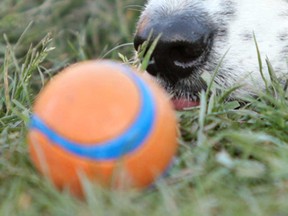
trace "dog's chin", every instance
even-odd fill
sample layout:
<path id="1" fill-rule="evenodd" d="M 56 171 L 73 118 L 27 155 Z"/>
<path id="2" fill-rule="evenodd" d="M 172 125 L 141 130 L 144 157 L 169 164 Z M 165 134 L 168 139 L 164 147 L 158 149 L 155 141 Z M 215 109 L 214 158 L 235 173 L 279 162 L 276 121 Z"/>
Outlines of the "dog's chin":
<path id="1" fill-rule="evenodd" d="M 206 89 L 206 84 L 203 80 L 199 79 L 193 79 L 189 81 L 189 79 L 184 80 L 184 79 L 179 81 L 175 84 L 172 84 L 168 81 L 160 77 L 156 77 L 152 76 L 147 72 L 146 71 L 143 75 L 147 78 L 152 80 L 164 89 L 163 90 L 169 95 L 170 95 L 170 99 L 173 105 L 175 110 L 180 111 L 181 111 L 194 107 L 199 106 L 200 102 L 199 97 L 199 93 L 202 89 Z"/>
<path id="2" fill-rule="evenodd" d="M 200 105 L 200 102 L 198 101 L 194 101 L 184 98 L 176 98 L 171 100 L 173 104 L 175 110 L 180 111 L 182 111 L 190 108 L 195 107 Z"/>
<path id="3" fill-rule="evenodd" d="M 191 85 L 186 85 L 190 82 L 178 82 L 179 83 L 175 86 L 171 88 L 164 85 L 165 86 L 162 85 L 167 92 L 171 97 L 171 101 L 174 107 L 174 109 L 180 111 L 195 107 L 200 105 L 200 100 L 199 95 L 202 90 L 206 88 L 205 84 L 201 85 L 195 85 L 195 83 L 192 84 L 190 81 Z M 199 80 L 198 84 L 201 83 Z"/>

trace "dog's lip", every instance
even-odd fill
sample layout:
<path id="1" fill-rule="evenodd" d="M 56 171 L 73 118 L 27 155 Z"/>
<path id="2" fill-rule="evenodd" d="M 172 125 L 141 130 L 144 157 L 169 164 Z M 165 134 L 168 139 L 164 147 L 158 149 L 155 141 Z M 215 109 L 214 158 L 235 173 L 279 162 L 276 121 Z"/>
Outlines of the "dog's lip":
<path id="1" fill-rule="evenodd" d="M 173 104 L 175 109 L 179 111 L 187 109 L 193 107 L 201 105 L 199 101 L 194 101 L 184 98 L 176 98 L 172 99 L 172 101 Z"/>

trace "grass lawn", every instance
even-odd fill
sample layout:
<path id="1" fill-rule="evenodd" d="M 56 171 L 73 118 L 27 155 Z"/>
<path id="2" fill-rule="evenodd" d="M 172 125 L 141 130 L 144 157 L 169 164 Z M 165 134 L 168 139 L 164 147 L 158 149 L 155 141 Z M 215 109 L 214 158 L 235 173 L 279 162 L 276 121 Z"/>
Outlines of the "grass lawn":
<path id="1" fill-rule="evenodd" d="M 131 59 L 133 55 L 132 39 L 135 23 L 143 4 L 144 0 L 60 0 L 1 0 L 0 5 L 0 215 L 106 215 L 174 215 L 254 215 L 288 215 L 288 93 L 279 87 L 277 81 L 256 99 L 247 99 L 245 103 L 225 100 L 232 90 L 227 90 L 219 95 L 202 93 L 201 106 L 184 112 L 178 112 L 181 135 L 179 139 L 180 147 L 176 161 L 167 178 L 156 183 L 155 187 L 143 192 L 126 192 L 105 190 L 89 183 L 85 183 L 86 201 L 81 201 L 65 192 L 59 192 L 44 178 L 37 173 L 30 161 L 25 139 L 33 102 L 38 92 L 49 79 L 58 71 L 71 63 L 87 59 L 104 58 L 118 60 Z M 273 70 L 271 66 L 271 77 L 273 77 Z"/>

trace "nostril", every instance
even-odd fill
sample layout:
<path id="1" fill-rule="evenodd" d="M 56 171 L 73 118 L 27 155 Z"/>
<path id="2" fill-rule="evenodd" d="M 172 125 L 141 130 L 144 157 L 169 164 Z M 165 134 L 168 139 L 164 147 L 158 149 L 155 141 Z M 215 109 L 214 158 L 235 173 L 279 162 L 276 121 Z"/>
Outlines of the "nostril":
<path id="1" fill-rule="evenodd" d="M 145 41 L 146 40 L 142 38 L 136 35 L 135 34 L 134 41 L 134 48 L 136 51 L 140 51 L 139 50 L 141 46 Z"/>
<path id="2" fill-rule="evenodd" d="M 144 58 L 145 58 L 151 45 L 150 41 L 145 39 L 141 37 L 136 35 L 134 38 L 134 47 L 137 52 L 138 52 L 138 56 L 137 56 L 141 62 Z M 149 65 L 155 63 L 155 59 L 154 58 L 153 53 L 152 53 L 149 60 Z"/>
<path id="3" fill-rule="evenodd" d="M 206 38 L 208 36 L 204 36 L 196 41 L 184 41 L 176 42 L 172 45 L 169 46 L 171 46 L 169 54 L 169 58 L 174 61 L 177 61 L 185 63 L 189 62 L 196 61 L 204 55 L 205 55 L 209 52 L 211 44 L 211 40 Z M 210 35 L 208 38 L 212 37 Z"/>
<path id="4" fill-rule="evenodd" d="M 138 54 L 138 59 L 139 57 L 141 61 L 142 58 L 145 58 L 152 44 L 152 43 L 149 38 L 144 38 L 140 36 L 136 35 L 135 34 L 134 41 L 134 48 L 137 52 Z M 150 57 L 150 61 L 153 57 L 153 52 Z"/>
<path id="5" fill-rule="evenodd" d="M 200 57 L 203 53 L 205 49 L 201 46 L 194 44 L 193 45 L 189 44 L 190 45 L 180 44 L 182 45 L 175 46 L 171 48 L 170 53 L 170 59 L 172 60 L 176 60 L 180 61 L 187 62 L 193 61 Z"/>

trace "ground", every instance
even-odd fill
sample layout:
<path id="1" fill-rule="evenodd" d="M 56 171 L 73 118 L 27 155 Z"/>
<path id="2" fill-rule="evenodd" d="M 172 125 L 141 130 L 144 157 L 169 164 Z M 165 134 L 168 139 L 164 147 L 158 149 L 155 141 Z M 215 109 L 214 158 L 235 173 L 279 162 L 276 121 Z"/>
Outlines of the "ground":
<path id="1" fill-rule="evenodd" d="M 51 0 L 44 1 L 36 0 L 5 0 L 0 3 L 0 97 L 0 215 L 174 215 L 286 215 L 288 211 L 287 201 L 288 195 L 288 107 L 287 91 L 283 91 L 276 81 L 258 98 L 252 98 L 244 102 L 225 100 L 233 89 L 215 95 L 211 84 L 211 94 L 202 93 L 200 106 L 187 111 L 177 113 L 180 125 L 181 136 L 179 140 L 180 146 L 175 163 L 171 169 L 168 177 L 156 183 L 154 187 L 142 192 L 121 192 L 105 190 L 87 182 L 85 186 L 87 192 L 85 201 L 77 199 L 65 192 L 59 192 L 44 178 L 37 172 L 31 163 L 28 153 L 26 139 L 32 104 L 37 94 L 44 84 L 60 69 L 71 63 L 87 59 L 106 58 L 129 62 L 133 55 L 132 37 L 136 20 L 144 1 L 96 0 L 67 0 L 63 1 Z"/>

